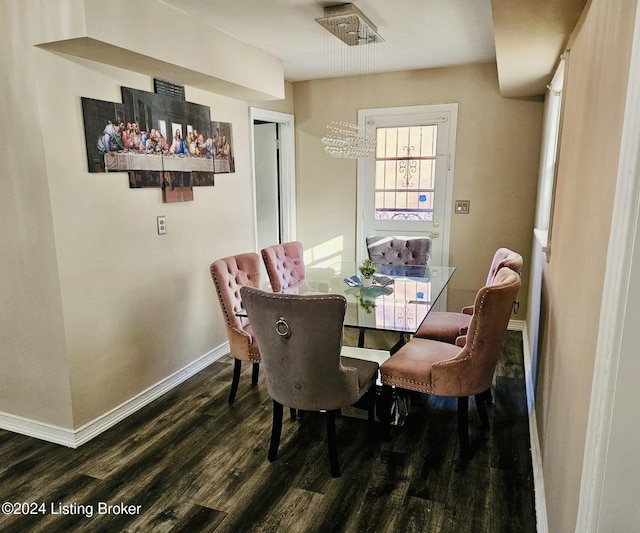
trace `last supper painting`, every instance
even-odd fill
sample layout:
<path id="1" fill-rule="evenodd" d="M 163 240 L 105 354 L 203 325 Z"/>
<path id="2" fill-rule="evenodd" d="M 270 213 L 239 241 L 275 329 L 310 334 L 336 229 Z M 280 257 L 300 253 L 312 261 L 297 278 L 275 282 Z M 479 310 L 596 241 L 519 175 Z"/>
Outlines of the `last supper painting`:
<path id="1" fill-rule="evenodd" d="M 165 202 L 188 201 L 193 199 L 192 186 L 214 186 L 214 174 L 234 172 L 231 138 L 231 124 L 211 121 L 209 107 L 160 94 L 122 87 L 122 104 L 87 98 L 82 98 L 88 168 L 89 172 L 128 172 L 130 188 L 163 188 Z"/>

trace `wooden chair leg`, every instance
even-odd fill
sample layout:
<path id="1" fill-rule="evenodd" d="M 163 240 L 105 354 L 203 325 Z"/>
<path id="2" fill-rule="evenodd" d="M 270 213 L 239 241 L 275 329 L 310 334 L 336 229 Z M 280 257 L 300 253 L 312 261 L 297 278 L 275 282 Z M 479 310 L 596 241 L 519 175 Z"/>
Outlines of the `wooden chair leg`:
<path id="1" fill-rule="evenodd" d="M 378 416 L 381 424 L 382 432 L 382 440 L 386 442 L 390 441 L 391 421 L 391 416 L 393 404 L 393 388 L 389 385 L 382 385 L 382 389 L 379 402 L 377 406 Z"/>
<path id="2" fill-rule="evenodd" d="M 258 382 L 260 366 L 260 363 L 253 363 L 252 366 L 252 386 L 256 386 Z"/>
<path id="3" fill-rule="evenodd" d="M 375 427 L 375 414 L 376 392 L 376 385 L 374 384 L 368 391 L 366 394 L 368 418 L 368 421 L 372 427 Z"/>
<path id="4" fill-rule="evenodd" d="M 490 389 L 482 393 L 476 394 L 475 397 L 476 406 L 481 423 L 482 427 L 485 429 L 489 429 L 490 425 L 487 410 L 488 401 L 487 400 L 487 391 L 490 395 Z"/>
<path id="5" fill-rule="evenodd" d="M 234 367 L 231 388 L 228 400 L 228 404 L 233 404 L 235 400 L 236 395 L 239 383 L 241 370 L 241 364 L 242 364 L 240 359 L 234 359 Z"/>
<path id="6" fill-rule="evenodd" d="M 486 405 L 491 405 L 493 402 L 492 392 L 491 387 L 486 390 L 486 391 L 482 393 L 485 398 L 485 401 Z"/>
<path id="7" fill-rule="evenodd" d="M 283 405 L 273 400 L 273 411 L 272 428 L 270 446 L 268 456 L 269 461 L 273 461 L 277 459 L 278 452 L 281 435 L 283 416 Z"/>
<path id="8" fill-rule="evenodd" d="M 333 477 L 339 477 L 340 473 L 339 470 L 339 466 L 335 420 L 335 416 L 340 411 L 327 411 L 326 415 L 327 435 L 330 469 Z"/>
<path id="9" fill-rule="evenodd" d="M 468 396 L 463 397 L 458 397 L 458 429 L 460 448 L 460 455 L 462 460 L 468 459 L 470 455 L 468 424 Z"/>

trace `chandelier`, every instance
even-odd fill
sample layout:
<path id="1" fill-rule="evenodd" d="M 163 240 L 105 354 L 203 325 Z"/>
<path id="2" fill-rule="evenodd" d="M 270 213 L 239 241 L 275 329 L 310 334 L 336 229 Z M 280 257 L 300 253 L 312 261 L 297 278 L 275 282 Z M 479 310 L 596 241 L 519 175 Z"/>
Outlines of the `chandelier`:
<path id="1" fill-rule="evenodd" d="M 347 48 L 342 43 L 338 43 L 340 47 L 335 54 L 339 65 L 337 77 L 343 77 L 355 74 L 357 69 L 366 88 L 370 86 L 365 77 L 368 72 L 373 72 L 374 47 L 365 45 L 372 45 L 384 41 L 378 33 L 375 25 L 353 4 L 343 4 L 324 8 L 324 17 L 316 19 L 317 22 L 348 46 L 357 48 Z M 325 152 L 333 157 L 354 159 L 367 157 L 373 154 L 375 150 L 375 140 L 368 129 L 351 122 L 343 120 L 332 120 L 327 126 L 326 135 L 321 138 Z M 332 103 L 339 102 L 348 107 L 347 97 L 333 98 Z M 351 87 L 350 92 L 355 91 Z"/>
<path id="2" fill-rule="evenodd" d="M 346 122 L 331 122 L 327 127 L 327 134 L 321 138 L 321 142 L 325 145 L 324 150 L 333 157 L 352 158 L 357 158 L 368 157 L 374 153 L 376 142 L 368 133 L 366 129 L 352 123 Z"/>

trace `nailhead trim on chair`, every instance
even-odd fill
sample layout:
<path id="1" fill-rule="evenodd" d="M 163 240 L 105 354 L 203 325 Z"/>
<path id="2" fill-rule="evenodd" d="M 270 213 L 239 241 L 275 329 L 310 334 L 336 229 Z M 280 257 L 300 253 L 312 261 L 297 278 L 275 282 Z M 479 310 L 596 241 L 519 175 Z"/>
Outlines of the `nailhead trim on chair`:
<path id="1" fill-rule="evenodd" d="M 276 299 L 303 300 L 309 298 L 309 296 L 279 293 L 265 293 L 267 298 Z M 325 295 L 318 294 L 314 294 L 313 298 L 317 300 L 322 300 L 339 299 L 335 297 L 344 298 L 340 295 L 334 294 L 333 295 L 329 294 Z M 346 310 L 347 305 L 345 299 L 344 304 Z"/>
<path id="2" fill-rule="evenodd" d="M 253 340 L 251 336 L 244 330 L 240 330 L 231 324 L 230 314 L 227 311 L 226 306 L 221 306 L 227 323 L 227 327 L 232 330 L 240 333 L 245 336 L 249 337 L 249 344 L 253 344 Z M 219 299 L 221 302 L 223 301 L 221 288 L 217 277 L 214 272 L 213 267 L 210 267 L 210 271 L 214 282 Z M 250 362 L 260 363 L 262 362 L 261 357 L 259 353 L 248 351 L 248 357 Z M 250 280 L 251 278 L 248 274 L 246 279 Z"/>
<path id="3" fill-rule="evenodd" d="M 406 389 L 433 394 L 433 384 L 399 377 L 395 377 L 381 372 L 381 378 L 382 382 L 388 385 L 396 385 Z M 474 350 L 476 346 L 479 327 L 475 327 L 474 336 L 472 340 L 468 354 L 464 359 L 453 358 L 448 360 L 436 363 L 434 365 L 443 366 L 463 360 L 467 360 L 472 358 Z M 499 289 L 489 287 L 483 294 L 479 304 L 478 311 L 483 309 L 487 295 L 494 290 Z M 499 288 L 501 290 L 507 287 L 510 287 L 516 284 L 516 282 L 508 285 L 504 285 Z M 415 385 L 420 386 L 424 388 L 417 388 Z M 477 314 L 482 317 L 481 313 Z M 482 318 L 477 319 L 482 321 Z"/>
<path id="4" fill-rule="evenodd" d="M 381 379 L 383 384 L 392 385 L 397 385 L 402 382 L 402 384 L 398 386 L 402 388 L 419 392 L 424 392 L 428 394 L 433 394 L 433 388 L 431 384 L 405 378 L 393 377 L 389 375 L 381 373 Z M 415 384 L 421 386 L 421 388 L 416 387 L 410 384 Z"/>

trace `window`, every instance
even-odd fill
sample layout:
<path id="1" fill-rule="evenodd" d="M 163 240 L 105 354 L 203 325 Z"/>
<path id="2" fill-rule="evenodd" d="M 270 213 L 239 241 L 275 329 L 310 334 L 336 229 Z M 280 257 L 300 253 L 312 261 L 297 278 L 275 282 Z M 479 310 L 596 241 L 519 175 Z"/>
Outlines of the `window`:
<path id="1" fill-rule="evenodd" d="M 437 124 L 404 127 L 376 127 L 375 184 L 375 220 L 433 221 L 437 132 Z"/>
<path id="2" fill-rule="evenodd" d="M 545 111 L 541 149 L 538 195 L 536 215 L 536 235 L 548 259 L 550 252 L 551 234 L 557 166 L 557 157 L 560 141 L 563 93 L 563 89 L 568 53 L 564 53 L 559 65 L 548 88 L 547 97 L 545 103 Z"/>

